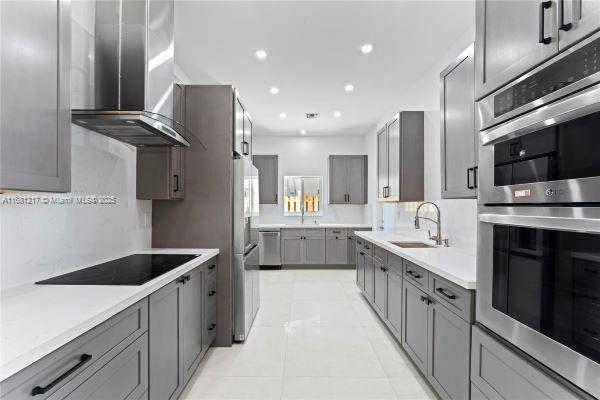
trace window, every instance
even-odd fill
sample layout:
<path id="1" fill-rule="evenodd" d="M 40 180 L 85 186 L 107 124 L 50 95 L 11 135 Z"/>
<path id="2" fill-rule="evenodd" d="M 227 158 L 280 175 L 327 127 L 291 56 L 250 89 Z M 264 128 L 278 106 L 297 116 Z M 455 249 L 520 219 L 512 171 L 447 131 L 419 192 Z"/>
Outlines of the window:
<path id="1" fill-rule="evenodd" d="M 284 176 L 284 215 L 289 216 L 301 215 L 304 210 L 304 215 L 322 215 L 321 201 L 322 199 L 322 178 L 317 176 L 308 177 L 300 176 Z"/>

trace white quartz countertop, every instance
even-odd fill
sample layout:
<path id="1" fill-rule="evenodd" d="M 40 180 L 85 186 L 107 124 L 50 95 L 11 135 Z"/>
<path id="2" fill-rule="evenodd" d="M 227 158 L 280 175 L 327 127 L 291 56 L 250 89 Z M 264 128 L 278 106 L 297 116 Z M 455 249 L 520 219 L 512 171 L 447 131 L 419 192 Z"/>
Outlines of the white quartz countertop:
<path id="1" fill-rule="evenodd" d="M 388 251 L 414 263 L 442 277 L 467 289 L 475 289 L 476 285 L 476 257 L 460 249 L 451 247 L 419 248 L 402 248 L 392 244 L 389 242 L 396 241 L 405 241 L 409 242 L 422 241 L 401 233 L 394 232 L 374 231 L 357 231 L 356 235 Z M 434 242 L 425 240 L 424 242 L 430 244 L 434 244 Z"/>
<path id="2" fill-rule="evenodd" d="M 281 229 L 283 228 L 287 229 L 314 228 L 369 228 L 373 227 L 369 224 L 365 224 L 331 223 L 323 223 L 315 224 L 311 222 L 302 224 L 298 223 L 296 224 L 292 223 L 288 224 L 259 224 L 259 229 L 267 229 L 272 228 Z"/>
<path id="3" fill-rule="evenodd" d="M 131 253 L 201 254 L 198 257 L 140 286 L 74 285 L 44 285 L 26 284 L 0 292 L 1 299 L 0 312 L 1 325 L 0 330 L 0 382 L 76 338 L 101 323 L 142 299 L 173 280 L 215 256 L 219 253 L 218 249 L 150 249 Z"/>

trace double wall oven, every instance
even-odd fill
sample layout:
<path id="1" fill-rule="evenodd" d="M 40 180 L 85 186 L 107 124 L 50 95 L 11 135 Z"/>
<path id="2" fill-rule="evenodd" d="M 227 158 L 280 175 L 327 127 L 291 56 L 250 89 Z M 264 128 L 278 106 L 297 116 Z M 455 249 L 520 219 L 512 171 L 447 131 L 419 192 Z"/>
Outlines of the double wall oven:
<path id="1" fill-rule="evenodd" d="M 593 397 L 600 398 L 600 35 L 594 35 L 476 103 L 480 128 L 479 173 L 479 209 L 477 279 L 477 321 Z"/>

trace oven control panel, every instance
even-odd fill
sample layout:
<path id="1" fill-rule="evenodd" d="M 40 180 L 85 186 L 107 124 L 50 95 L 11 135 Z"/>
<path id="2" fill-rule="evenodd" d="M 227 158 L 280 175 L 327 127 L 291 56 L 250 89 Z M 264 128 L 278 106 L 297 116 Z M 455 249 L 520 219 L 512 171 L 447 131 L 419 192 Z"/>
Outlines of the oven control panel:
<path id="1" fill-rule="evenodd" d="M 536 73 L 525 79 L 514 84 L 505 90 L 494 96 L 494 116 L 498 117 L 542 97 L 600 71 L 600 37 Z"/>

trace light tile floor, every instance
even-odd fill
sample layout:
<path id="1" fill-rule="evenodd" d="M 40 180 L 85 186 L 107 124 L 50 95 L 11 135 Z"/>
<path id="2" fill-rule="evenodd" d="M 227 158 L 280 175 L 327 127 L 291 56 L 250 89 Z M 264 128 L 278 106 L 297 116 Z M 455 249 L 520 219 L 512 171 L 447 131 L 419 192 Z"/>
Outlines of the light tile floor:
<path id="1" fill-rule="evenodd" d="M 355 270 L 314 270 L 291 270 L 261 271 L 261 306 L 248 339 L 244 344 L 236 344 L 230 348 L 211 348 L 181 397 L 185 400 L 208 399 L 384 399 L 420 400 L 437 399 L 432 391 L 362 296 L 355 283 Z"/>

